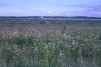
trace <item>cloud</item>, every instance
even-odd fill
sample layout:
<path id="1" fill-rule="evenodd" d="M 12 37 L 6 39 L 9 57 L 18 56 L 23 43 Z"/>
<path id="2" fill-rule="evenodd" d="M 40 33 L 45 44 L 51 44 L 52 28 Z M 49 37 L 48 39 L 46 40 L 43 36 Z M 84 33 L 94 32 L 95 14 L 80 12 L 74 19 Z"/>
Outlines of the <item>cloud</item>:
<path id="1" fill-rule="evenodd" d="M 101 11 L 101 3 L 86 3 L 82 4 L 78 4 L 74 5 L 76 7 L 85 8 L 83 9 L 89 11 L 87 10 L 91 11 Z"/>
<path id="2" fill-rule="evenodd" d="M 0 9 L 1 7 L 5 7 L 11 4 L 0 2 Z"/>
<path id="3" fill-rule="evenodd" d="M 84 3 L 72 4 L 60 3 L 56 5 L 58 5 L 66 8 L 67 9 L 68 9 L 66 14 L 69 15 L 77 15 L 81 16 L 79 15 L 84 16 L 101 16 L 101 2 L 97 3 L 99 2 L 94 2 L 96 3 Z M 63 12 L 62 14 L 64 14 Z M 69 11 L 69 12 L 68 13 L 68 11 Z"/>
<path id="4" fill-rule="evenodd" d="M 49 14 L 53 13 L 51 12 L 53 11 L 48 11 Z"/>
<path id="5" fill-rule="evenodd" d="M 77 8 L 86 10 L 95 11 L 101 11 L 101 2 L 99 3 L 85 3 L 73 4 L 61 3 L 57 4 L 57 5 L 70 8 Z"/>
<path id="6" fill-rule="evenodd" d="M 6 4 L 0 2 L 0 7 L 2 7 L 6 5 Z"/>
<path id="7" fill-rule="evenodd" d="M 68 4 L 66 3 L 59 3 L 56 5 L 63 6 L 68 6 Z"/>
<path id="8" fill-rule="evenodd" d="M 83 4 L 79 4 L 75 5 L 75 6 L 83 9 L 83 13 L 84 11 L 86 15 L 87 14 L 91 16 L 101 16 L 101 3 L 87 3 Z"/>

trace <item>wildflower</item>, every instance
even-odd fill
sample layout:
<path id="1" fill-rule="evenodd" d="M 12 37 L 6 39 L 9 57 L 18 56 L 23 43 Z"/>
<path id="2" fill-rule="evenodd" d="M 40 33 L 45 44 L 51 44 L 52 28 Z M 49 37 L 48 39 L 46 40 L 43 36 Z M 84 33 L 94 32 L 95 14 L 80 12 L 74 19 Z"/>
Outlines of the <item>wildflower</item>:
<path id="1" fill-rule="evenodd" d="M 31 47 L 32 50 L 34 47 Z"/>
<path id="2" fill-rule="evenodd" d="M 49 45 L 51 45 L 51 42 L 48 42 Z"/>
<path id="3" fill-rule="evenodd" d="M 19 56 L 19 53 L 17 53 L 17 56 Z"/>
<path id="4" fill-rule="evenodd" d="M 60 51 L 60 56 L 62 56 L 62 53 Z"/>
<path id="5" fill-rule="evenodd" d="M 68 36 L 66 37 L 70 39 L 70 36 Z"/>
<path id="6" fill-rule="evenodd" d="M 88 39 L 86 38 L 85 37 L 84 42 L 88 42 Z"/>
<path id="7" fill-rule="evenodd" d="M 17 44 L 14 44 L 13 47 L 17 47 Z"/>
<path id="8" fill-rule="evenodd" d="M 75 44 L 74 40 L 73 42 L 72 40 L 72 44 Z"/>
<path id="9" fill-rule="evenodd" d="M 12 48 L 7 48 L 10 50 Z"/>
<path id="10" fill-rule="evenodd" d="M 66 34 L 64 32 L 63 36 L 66 37 Z"/>
<path id="11" fill-rule="evenodd" d="M 48 48 L 47 44 L 44 48 Z"/>
<path id="12" fill-rule="evenodd" d="M 35 50 L 36 51 L 39 49 L 36 47 Z"/>

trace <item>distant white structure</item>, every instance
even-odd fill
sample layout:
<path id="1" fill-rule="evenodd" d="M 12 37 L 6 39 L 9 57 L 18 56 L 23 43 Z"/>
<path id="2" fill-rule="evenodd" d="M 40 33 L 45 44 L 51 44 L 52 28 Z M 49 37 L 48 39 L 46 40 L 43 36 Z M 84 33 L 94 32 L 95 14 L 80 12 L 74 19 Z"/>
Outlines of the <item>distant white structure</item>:
<path id="1" fill-rule="evenodd" d="M 44 16 L 41 16 L 41 20 L 43 17 Z"/>

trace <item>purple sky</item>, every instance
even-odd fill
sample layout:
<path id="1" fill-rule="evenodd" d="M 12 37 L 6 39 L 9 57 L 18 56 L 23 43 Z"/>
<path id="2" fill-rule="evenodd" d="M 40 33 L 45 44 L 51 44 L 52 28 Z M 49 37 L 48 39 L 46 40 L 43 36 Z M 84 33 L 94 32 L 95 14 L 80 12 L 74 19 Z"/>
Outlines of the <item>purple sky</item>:
<path id="1" fill-rule="evenodd" d="M 97 17 L 101 17 L 101 0 L 0 0 L 0 16 L 90 16 Z"/>

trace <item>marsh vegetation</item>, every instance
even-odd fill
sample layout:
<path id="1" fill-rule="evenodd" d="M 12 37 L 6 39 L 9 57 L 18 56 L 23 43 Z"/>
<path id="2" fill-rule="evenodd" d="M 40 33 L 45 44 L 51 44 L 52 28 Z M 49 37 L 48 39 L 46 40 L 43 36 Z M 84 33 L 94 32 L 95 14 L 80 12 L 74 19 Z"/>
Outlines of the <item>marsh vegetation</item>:
<path id="1" fill-rule="evenodd" d="M 101 20 L 61 20 L 43 19 L 0 19 L 0 67 L 101 67 Z"/>

